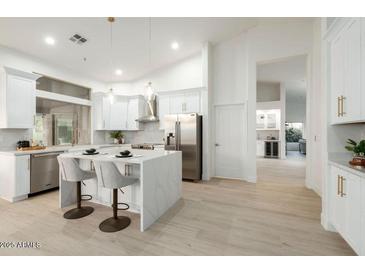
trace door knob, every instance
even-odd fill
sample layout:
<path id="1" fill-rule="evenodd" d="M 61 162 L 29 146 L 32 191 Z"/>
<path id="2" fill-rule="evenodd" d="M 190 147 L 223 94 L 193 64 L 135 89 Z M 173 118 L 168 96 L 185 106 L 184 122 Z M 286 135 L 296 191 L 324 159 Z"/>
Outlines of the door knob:
<path id="1" fill-rule="evenodd" d="M 216 147 L 221 146 L 217 143 L 215 143 L 215 145 Z"/>

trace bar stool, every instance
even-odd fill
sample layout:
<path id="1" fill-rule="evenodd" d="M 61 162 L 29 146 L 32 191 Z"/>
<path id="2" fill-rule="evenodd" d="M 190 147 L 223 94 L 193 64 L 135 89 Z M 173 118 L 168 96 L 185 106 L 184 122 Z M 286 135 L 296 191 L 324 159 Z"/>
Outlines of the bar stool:
<path id="1" fill-rule="evenodd" d="M 112 206 L 113 210 L 113 216 L 105 220 L 99 225 L 99 229 L 104 232 L 114 232 L 119 231 L 129 226 L 131 222 L 130 218 L 126 216 L 118 216 L 117 214 L 118 210 L 126 210 L 129 209 L 129 205 L 125 203 L 118 203 L 118 189 L 138 182 L 140 178 L 131 176 L 126 176 L 122 175 L 114 163 L 110 161 L 94 161 L 95 169 L 97 174 L 98 180 L 101 185 L 106 188 L 113 189 L 113 202 Z M 126 205 L 125 209 L 119 209 L 118 206 L 120 204 Z"/>
<path id="2" fill-rule="evenodd" d="M 90 215 L 94 210 L 94 208 L 89 206 L 81 206 L 81 201 L 87 201 L 92 199 L 92 195 L 81 195 L 81 183 L 85 184 L 83 181 L 91 179 L 96 177 L 96 173 L 93 171 L 88 171 L 81 169 L 79 165 L 77 160 L 73 158 L 69 158 L 58 156 L 57 158 L 59 163 L 62 179 L 67 182 L 75 182 L 77 185 L 77 207 L 68 211 L 62 216 L 67 219 L 78 219 Z M 89 197 L 84 199 L 83 197 Z"/>

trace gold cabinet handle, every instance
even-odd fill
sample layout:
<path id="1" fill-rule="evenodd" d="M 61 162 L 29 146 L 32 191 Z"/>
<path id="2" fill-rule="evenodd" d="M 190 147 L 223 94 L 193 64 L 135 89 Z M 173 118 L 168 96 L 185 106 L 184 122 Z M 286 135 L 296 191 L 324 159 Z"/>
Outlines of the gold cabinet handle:
<path id="1" fill-rule="evenodd" d="M 340 104 L 340 97 L 337 97 L 337 117 L 340 117 L 341 116 L 341 112 L 340 114 L 341 111 Z"/>
<path id="2" fill-rule="evenodd" d="M 347 113 L 344 111 L 344 100 L 347 98 L 343 96 L 340 97 L 341 112 L 341 116 L 343 116 Z"/>
<path id="3" fill-rule="evenodd" d="M 347 196 L 346 195 L 344 192 L 344 181 L 346 181 L 346 179 L 345 178 L 341 176 L 341 197 Z"/>
<path id="4" fill-rule="evenodd" d="M 340 189 L 340 183 L 341 177 L 339 174 L 337 177 L 337 195 L 340 195 L 341 194 Z"/>

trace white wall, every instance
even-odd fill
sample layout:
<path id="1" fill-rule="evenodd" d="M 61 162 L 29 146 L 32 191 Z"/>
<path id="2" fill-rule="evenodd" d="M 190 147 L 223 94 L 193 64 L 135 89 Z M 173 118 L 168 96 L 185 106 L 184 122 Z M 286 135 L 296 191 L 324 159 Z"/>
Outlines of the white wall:
<path id="1" fill-rule="evenodd" d="M 114 92 L 122 94 L 144 94 L 146 85 L 151 80 L 154 91 L 157 92 L 174 91 L 202 87 L 202 56 L 200 52 L 194 55 L 178 62 L 162 68 L 142 77 L 142 78 L 126 83 L 115 83 L 112 85 Z"/>
<path id="2" fill-rule="evenodd" d="M 286 122 L 293 123 L 293 122 L 304 123 L 305 125 L 306 119 L 306 97 L 300 97 L 294 94 L 294 95 L 290 94 L 289 90 L 289 94 L 287 90 L 286 97 Z"/>
<path id="3" fill-rule="evenodd" d="M 257 94 L 256 102 L 261 102 L 276 101 L 280 101 L 280 83 L 276 83 L 264 82 L 257 81 Z"/>
<path id="4" fill-rule="evenodd" d="M 93 92 L 104 91 L 106 90 L 106 86 L 104 83 L 96 81 L 83 75 L 78 74 L 70 69 L 64 68 L 50 64 L 42 60 L 20 52 L 15 50 L 0 46 L 0 66 L 7 66 L 29 72 L 35 72 L 72 83 L 91 88 Z M 24 139 L 30 139 L 32 135 L 32 130 L 22 130 L 2 129 L 0 132 L 0 148 L 5 149 L 14 149 L 17 140 Z M 104 140 L 103 134 L 95 133 L 93 137 L 95 143 L 103 142 Z"/>
<path id="5" fill-rule="evenodd" d="M 244 103 L 246 99 L 246 93 L 247 87 L 246 76 L 247 72 L 246 67 L 247 62 L 246 49 L 246 34 L 242 32 L 242 34 L 230 40 L 219 43 L 213 47 L 213 104 L 217 105 L 224 104 L 231 104 Z"/>

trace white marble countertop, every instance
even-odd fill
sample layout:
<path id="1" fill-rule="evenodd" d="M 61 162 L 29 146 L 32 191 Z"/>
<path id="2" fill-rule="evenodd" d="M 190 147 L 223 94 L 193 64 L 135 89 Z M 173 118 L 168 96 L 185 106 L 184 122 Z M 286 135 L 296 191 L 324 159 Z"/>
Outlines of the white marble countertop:
<path id="1" fill-rule="evenodd" d="M 268 142 L 280 142 L 280 140 L 274 139 L 276 140 L 264 139 L 261 141 Z"/>
<path id="2" fill-rule="evenodd" d="M 365 167 L 359 166 L 354 166 L 349 164 L 349 162 L 352 158 L 351 154 L 347 153 L 330 153 L 329 156 L 329 163 L 334 165 L 356 175 L 363 177 L 365 177 Z"/>
<path id="3" fill-rule="evenodd" d="M 92 160 L 106 161 L 121 162 L 133 164 L 140 164 L 146 161 L 166 156 L 171 154 L 180 153 L 182 152 L 178 151 L 153 150 L 129 149 L 133 155 L 133 157 L 123 158 L 119 158 L 114 155 L 118 155 L 121 150 L 117 148 L 112 147 L 110 148 L 101 148 L 98 155 L 84 155 L 83 152 L 77 151 L 79 152 L 70 152 L 62 154 L 61 157 L 67 157 L 94 161 Z"/>
<path id="4" fill-rule="evenodd" d="M 38 154 L 56 152 L 67 152 L 78 151 L 87 149 L 92 148 L 98 149 L 102 148 L 115 147 L 129 147 L 130 149 L 131 144 L 101 144 L 97 145 L 88 145 L 60 146 L 51 146 L 41 150 L 18 151 L 16 150 L 6 150 L 0 151 L 0 154 L 5 155 L 23 155 Z"/>

